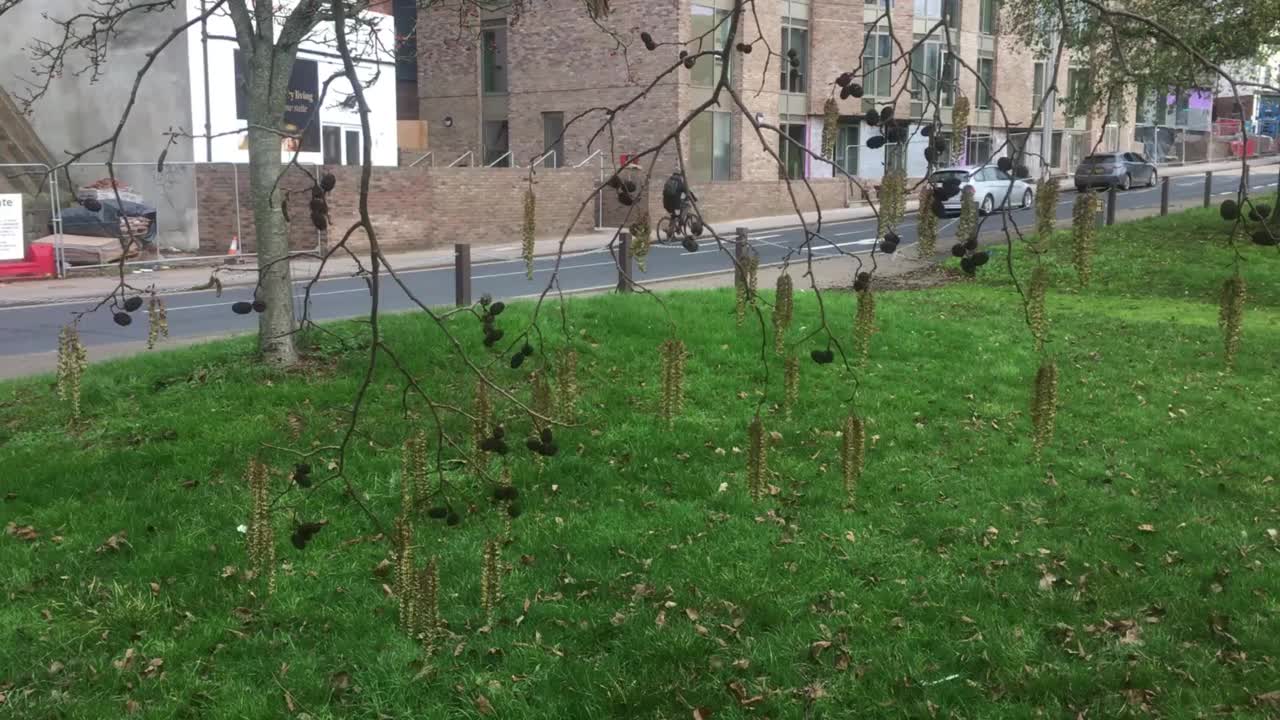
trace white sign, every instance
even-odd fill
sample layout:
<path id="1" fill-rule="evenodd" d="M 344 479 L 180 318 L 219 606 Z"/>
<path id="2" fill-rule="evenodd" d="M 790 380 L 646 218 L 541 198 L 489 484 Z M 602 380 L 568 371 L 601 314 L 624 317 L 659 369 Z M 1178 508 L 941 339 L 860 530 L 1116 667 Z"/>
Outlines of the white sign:
<path id="1" fill-rule="evenodd" d="M 0 261 L 13 260 L 21 260 L 25 259 L 24 239 L 23 197 L 19 194 L 0 194 Z"/>

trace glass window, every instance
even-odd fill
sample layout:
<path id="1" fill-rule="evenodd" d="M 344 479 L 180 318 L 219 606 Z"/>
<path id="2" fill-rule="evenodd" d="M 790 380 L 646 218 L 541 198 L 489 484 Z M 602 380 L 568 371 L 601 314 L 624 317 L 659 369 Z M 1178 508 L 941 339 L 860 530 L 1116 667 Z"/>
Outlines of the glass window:
<path id="1" fill-rule="evenodd" d="M 341 138 L 341 128 L 334 126 L 324 126 L 322 132 L 323 163 L 326 165 L 340 165 L 342 161 Z"/>
<path id="2" fill-rule="evenodd" d="M 806 93 L 806 77 L 808 66 L 808 28 L 785 24 L 803 22 L 784 19 L 784 25 L 782 29 L 782 54 L 784 59 L 781 63 L 781 88 L 782 92 L 799 93 Z M 800 64 L 793 66 L 789 60 L 789 54 L 791 50 L 795 50 Z"/>
<path id="3" fill-rule="evenodd" d="M 1033 95 L 1035 107 L 1039 107 L 1043 102 L 1046 85 L 1046 70 L 1047 64 L 1044 62 L 1035 62 L 1033 70 Z"/>
<path id="4" fill-rule="evenodd" d="M 345 164 L 351 166 L 357 166 L 362 164 L 362 154 L 361 131 L 357 130 L 346 130 L 344 134 L 345 156 Z"/>
<path id="5" fill-rule="evenodd" d="M 691 32 L 695 42 L 688 48 L 691 54 L 723 50 L 729 29 L 729 12 L 700 5 L 691 5 Z M 713 87 L 719 79 L 723 63 L 720 57 L 704 57 L 697 58 L 695 65 L 690 71 L 690 84 L 699 87 Z"/>
<path id="6" fill-rule="evenodd" d="M 482 29 L 481 38 L 482 62 L 482 89 L 484 93 L 495 94 L 503 94 L 507 92 L 507 33 L 506 26 Z"/>
<path id="7" fill-rule="evenodd" d="M 992 107 L 992 92 L 994 88 L 994 58 L 978 57 L 977 68 L 978 79 L 976 97 L 976 105 L 978 109 L 986 110 Z"/>
<path id="8" fill-rule="evenodd" d="M 543 112 L 542 118 L 544 133 L 543 153 L 552 153 L 543 160 L 543 167 L 554 168 L 563 167 L 565 160 L 563 136 L 564 128 L 564 114 L 560 112 Z"/>
<path id="9" fill-rule="evenodd" d="M 1088 92 L 1089 79 L 1087 69 L 1072 67 L 1068 68 L 1066 88 L 1066 96 L 1063 100 L 1068 117 L 1087 114 Z"/>
<path id="10" fill-rule="evenodd" d="M 864 5 L 868 6 L 879 7 L 885 9 L 891 8 L 893 4 L 892 0 L 864 0 Z"/>
<path id="11" fill-rule="evenodd" d="M 904 144 L 894 143 L 884 145 L 885 161 L 884 161 L 886 173 L 895 172 L 906 173 L 906 152 L 907 146 Z"/>
<path id="12" fill-rule="evenodd" d="M 850 175 L 857 175 L 857 168 L 860 119 L 842 117 L 839 121 L 837 135 L 835 153 L 835 165 Z"/>
<path id="13" fill-rule="evenodd" d="M 725 112 L 703 112 L 693 119 L 689 126 L 690 148 L 686 169 L 691 180 L 704 182 L 729 180 L 731 167 L 731 124 L 732 114 Z"/>
<path id="14" fill-rule="evenodd" d="M 915 16 L 920 17 L 938 18 L 941 17 L 942 7 L 942 0 L 914 0 Z"/>
<path id="15" fill-rule="evenodd" d="M 999 7 L 998 0 L 981 0 L 980 6 L 979 25 L 979 30 L 982 34 L 993 35 L 997 33 L 998 11 Z"/>
<path id="16" fill-rule="evenodd" d="M 916 36 L 916 45 L 911 54 L 911 96 L 913 101 L 921 102 L 932 101 L 940 87 L 941 91 L 940 102 L 943 107 L 953 106 L 954 92 L 954 62 L 943 41 L 932 39 L 922 41 L 924 36 Z"/>
<path id="17" fill-rule="evenodd" d="M 484 165 L 494 164 L 498 167 L 510 167 L 509 142 L 509 130 L 508 121 L 484 121 Z"/>
<path id="18" fill-rule="evenodd" d="M 869 34 L 865 43 L 863 62 L 865 95 L 872 97 L 889 97 L 892 93 L 891 77 L 892 39 L 886 28 L 874 29 L 868 26 L 867 30 Z"/>
<path id="19" fill-rule="evenodd" d="M 784 164 L 779 170 L 779 176 L 788 178 L 797 179 L 805 177 L 805 154 L 803 150 L 806 146 L 807 133 L 805 123 L 784 123 L 780 127 L 786 137 L 780 139 L 779 148 L 779 156 Z"/>

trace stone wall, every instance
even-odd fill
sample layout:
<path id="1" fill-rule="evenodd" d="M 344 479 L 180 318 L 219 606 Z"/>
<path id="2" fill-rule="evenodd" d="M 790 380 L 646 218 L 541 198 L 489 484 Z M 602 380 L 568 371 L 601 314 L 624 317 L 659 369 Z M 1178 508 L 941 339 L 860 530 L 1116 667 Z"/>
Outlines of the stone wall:
<path id="1" fill-rule="evenodd" d="M 473 168 L 419 168 L 375 168 L 371 178 L 370 211 L 380 244 L 387 250 L 418 250 L 442 247 L 455 242 L 502 244 L 519 243 L 528 170 Z M 254 252 L 256 245 L 252 209 L 248 202 L 248 167 L 238 166 L 240 189 L 240 216 L 237 230 L 235 207 L 235 185 L 230 165 L 198 166 L 197 179 L 200 225 L 200 251 L 207 254 L 225 253 L 232 237 L 239 231 L 243 252 Z M 573 219 L 582 201 L 591 196 L 597 171 L 585 169 L 540 170 L 535 177 L 536 209 L 535 220 L 539 236 L 559 236 L 571 222 L 574 234 L 592 231 L 596 214 L 592 202 L 575 223 Z M 339 183 L 330 197 L 330 243 L 335 243 L 358 218 L 360 167 L 331 168 Z M 290 245 L 295 249 L 316 248 L 317 238 L 308 210 L 310 181 L 304 173 L 295 169 L 286 174 L 281 186 L 290 193 Z M 354 248 L 368 248 L 367 239 L 358 232 L 348 244 Z"/>

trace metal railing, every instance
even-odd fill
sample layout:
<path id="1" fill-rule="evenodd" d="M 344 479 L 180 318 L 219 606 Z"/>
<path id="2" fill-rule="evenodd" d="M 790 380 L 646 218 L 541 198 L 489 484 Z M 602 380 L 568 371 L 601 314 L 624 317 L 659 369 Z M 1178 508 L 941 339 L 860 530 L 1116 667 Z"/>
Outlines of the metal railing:
<path id="1" fill-rule="evenodd" d="M 486 165 L 486 167 L 492 168 L 497 166 L 505 160 L 509 161 L 513 158 L 512 151 L 508 150 Z M 509 162 L 506 166 L 517 167 L 513 163 Z"/>
<path id="2" fill-rule="evenodd" d="M 469 150 L 449 164 L 447 167 L 457 167 L 463 160 L 467 160 L 467 167 L 471 167 L 473 165 L 474 157 L 473 151 Z"/>
<path id="3" fill-rule="evenodd" d="M 550 156 L 552 163 L 549 167 L 554 168 L 559 168 L 557 150 L 552 149 L 533 159 L 530 163 L 530 167 L 534 167 L 543 162 Z"/>
<path id="4" fill-rule="evenodd" d="M 602 188 L 605 180 L 604 157 L 602 151 L 598 149 L 573 166 L 575 168 L 581 168 L 588 164 L 592 159 L 597 159 L 599 166 L 598 188 L 596 194 L 597 215 L 596 228 L 603 227 L 604 223 L 603 213 L 604 209 L 603 204 Z"/>
<path id="5" fill-rule="evenodd" d="M 411 168 L 416 167 L 425 160 L 429 160 L 428 167 L 434 167 L 433 151 L 429 151 L 416 159 L 407 166 Z"/>

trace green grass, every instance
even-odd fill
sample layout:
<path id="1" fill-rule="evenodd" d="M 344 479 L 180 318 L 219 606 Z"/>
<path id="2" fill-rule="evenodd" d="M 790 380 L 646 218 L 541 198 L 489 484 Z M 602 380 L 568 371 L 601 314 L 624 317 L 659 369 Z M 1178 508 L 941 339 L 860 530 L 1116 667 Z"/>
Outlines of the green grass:
<path id="1" fill-rule="evenodd" d="M 253 366 L 247 341 L 223 342 L 91 367 L 84 382 L 85 422 L 72 431 L 47 379 L 0 385 L 0 505 L 6 522 L 35 528 L 37 540 L 1 535 L 0 716 L 30 719 L 119 717 L 252 718 L 456 718 L 482 717 L 481 695 L 501 718 L 690 718 L 698 707 L 718 718 L 894 717 L 1009 718 L 1275 716 L 1264 694 L 1280 688 L 1280 544 L 1267 530 L 1280 528 L 1279 258 L 1273 249 L 1242 249 L 1251 297 L 1237 369 L 1223 372 L 1215 298 L 1232 256 L 1214 237 L 1222 224 L 1203 212 L 1118 227 L 1100 236 L 1094 284 L 1079 292 L 1064 269 L 1049 300 L 1053 352 L 1062 370 L 1057 435 L 1041 466 L 1032 462 L 1026 406 L 1037 361 L 999 255 L 978 281 L 922 292 L 880 294 L 871 364 L 858 380 L 838 367 L 802 364 L 801 401 L 791 421 L 778 412 L 781 364 L 770 349 L 767 385 L 760 365 L 758 328 L 734 326 L 730 292 L 682 293 L 663 298 L 689 351 L 686 412 L 669 432 L 655 419 L 658 344 L 668 335 L 667 318 L 651 298 L 614 296 L 570 299 L 567 329 L 581 355 L 582 423 L 560 433 L 561 454 L 539 470 L 521 444 L 528 425 L 511 414 L 513 471 L 526 513 L 515 522 L 499 619 L 486 628 L 479 602 L 480 543 L 500 526 L 484 495 L 459 473 L 449 479 L 473 500 L 460 526 L 419 523 L 420 554 L 439 553 L 450 640 L 430 662 L 395 624 L 396 606 L 373 571 L 389 550 L 336 482 L 291 505 L 302 519 L 330 522 L 303 553 L 288 544 L 289 511 L 280 512 L 278 591 L 265 601 L 258 581 L 244 581 L 245 462 L 257 453 L 283 478 L 294 458 L 265 444 L 304 449 L 336 441 L 367 356 L 328 343 L 307 371 L 282 375 Z M 385 367 L 374 383 L 348 460 L 352 482 L 388 525 L 398 503 L 399 444 L 427 424 L 420 403 L 403 412 L 398 376 Z M 385 319 L 389 342 L 438 399 L 465 406 L 472 384 L 430 323 L 413 315 Z M 853 509 L 844 507 L 836 436 L 852 395 L 868 423 L 867 469 Z M 776 495 L 754 504 L 744 492 L 746 428 L 762 391 L 768 429 L 782 434 L 768 458 Z M 853 301 L 834 292 L 825 301 L 843 334 L 852 326 Z M 498 359 L 494 376 L 527 398 L 525 376 Z M 796 297 L 796 326 L 813 326 L 817 307 L 808 293 Z M 455 327 L 482 358 L 477 321 L 458 318 Z M 564 344 L 555 312 L 543 327 L 549 348 Z M 515 305 L 499 320 L 512 333 L 530 308 Z M 124 532 L 128 545 L 98 552 L 107 537 Z M 742 708 L 729 685 L 761 700 Z M 289 413 L 302 419 L 301 437 L 289 438 Z"/>

